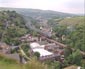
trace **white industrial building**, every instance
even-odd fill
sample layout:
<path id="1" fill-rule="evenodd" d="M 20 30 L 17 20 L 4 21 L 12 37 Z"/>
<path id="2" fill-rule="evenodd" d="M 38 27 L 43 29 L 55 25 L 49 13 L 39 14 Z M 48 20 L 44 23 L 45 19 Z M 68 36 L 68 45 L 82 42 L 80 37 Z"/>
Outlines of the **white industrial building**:
<path id="1" fill-rule="evenodd" d="M 30 46 L 34 53 L 35 52 L 39 52 L 40 53 L 40 57 L 51 55 L 54 54 L 44 49 L 45 45 L 41 45 L 35 42 L 32 43 L 30 43 Z"/>

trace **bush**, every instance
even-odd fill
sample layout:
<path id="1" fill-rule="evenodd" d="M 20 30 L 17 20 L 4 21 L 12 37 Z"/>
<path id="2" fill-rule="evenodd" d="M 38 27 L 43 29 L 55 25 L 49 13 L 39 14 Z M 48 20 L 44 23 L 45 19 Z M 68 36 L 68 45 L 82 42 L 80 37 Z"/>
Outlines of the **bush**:
<path id="1" fill-rule="evenodd" d="M 45 64 L 38 61 L 37 60 L 36 58 L 32 58 L 29 62 L 28 60 L 28 63 L 25 65 L 26 69 L 48 69 L 47 65 L 45 65 Z"/>

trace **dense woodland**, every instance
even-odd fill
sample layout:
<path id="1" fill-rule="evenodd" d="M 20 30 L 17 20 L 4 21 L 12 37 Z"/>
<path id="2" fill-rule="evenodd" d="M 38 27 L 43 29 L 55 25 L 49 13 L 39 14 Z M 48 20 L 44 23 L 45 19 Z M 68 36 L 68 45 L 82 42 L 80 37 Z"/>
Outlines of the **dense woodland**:
<path id="1" fill-rule="evenodd" d="M 1 11 L 0 14 L 0 41 L 3 42 L 4 42 L 10 45 L 18 45 L 19 43 L 19 42 L 18 38 L 24 35 L 28 32 L 29 32 L 29 29 L 26 28 L 24 19 L 23 18 L 20 14 L 18 14 L 14 11 Z"/>
<path id="2" fill-rule="evenodd" d="M 56 33 L 56 37 L 58 37 L 61 39 L 59 41 L 73 48 L 78 49 L 85 52 L 85 29 L 84 31 L 85 27 L 85 24 L 84 19 L 85 17 L 72 17 L 74 18 L 67 18 L 60 21 L 59 23 L 55 28 L 54 26 L 54 30 Z M 64 38 L 66 38 L 64 40 L 62 39 L 61 38 L 64 34 Z M 67 22 L 67 23 L 66 24 L 66 22 Z"/>
<path id="3" fill-rule="evenodd" d="M 64 57 L 65 55 L 65 62 L 64 60 L 65 66 L 71 65 L 69 64 L 73 64 L 80 65 L 85 66 L 84 64 L 85 62 L 85 60 L 83 64 L 82 60 L 83 61 L 82 59 L 85 59 L 85 57 L 80 54 L 80 50 L 81 51 L 85 52 L 85 29 L 84 31 L 85 27 L 85 20 L 84 22 L 85 17 L 74 17 L 72 18 L 68 18 L 60 20 L 59 24 L 55 27 L 54 28 L 55 33 L 56 31 L 56 36 L 55 37 L 59 38 L 58 41 L 67 45 L 67 48 L 65 48 Z M 72 48 L 76 50 L 74 51 L 72 51 Z M 63 38 L 65 39 L 62 39 L 62 37 L 63 35 L 64 37 Z"/>

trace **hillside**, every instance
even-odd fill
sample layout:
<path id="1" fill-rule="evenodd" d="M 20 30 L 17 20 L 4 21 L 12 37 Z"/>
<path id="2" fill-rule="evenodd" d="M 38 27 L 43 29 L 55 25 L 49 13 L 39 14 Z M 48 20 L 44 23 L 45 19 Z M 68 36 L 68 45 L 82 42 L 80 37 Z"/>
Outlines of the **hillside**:
<path id="1" fill-rule="evenodd" d="M 30 63 L 25 64 L 21 64 L 15 60 L 14 59 L 10 59 L 10 58 L 3 56 L 5 55 L 0 54 L 0 69 L 50 69 L 47 67 L 48 66 L 40 62 L 33 58 L 32 57 L 31 61 L 28 62 Z"/>
<path id="2" fill-rule="evenodd" d="M 29 30 L 27 28 L 26 29 L 25 22 L 22 16 L 14 11 L 0 11 L 0 41 L 3 42 L 4 42 L 10 45 L 14 44 L 15 45 L 19 44 L 18 38 L 21 36 L 26 34 Z"/>
<path id="3" fill-rule="evenodd" d="M 77 16 L 77 15 L 65 13 L 55 11 L 47 10 L 33 9 L 17 8 L 2 8 L 1 6 L 0 11 L 6 10 L 15 11 L 20 14 L 24 16 L 22 17 L 27 21 L 26 24 L 32 24 L 36 26 L 38 28 L 41 26 L 48 26 L 46 27 L 51 26 L 47 23 L 49 22 L 50 24 L 49 20 L 51 19 L 60 18 L 72 17 Z M 52 23 L 54 23 L 54 22 L 53 20 Z M 55 25 L 56 24 L 54 24 L 54 25 Z"/>
<path id="4" fill-rule="evenodd" d="M 85 18 L 83 15 L 82 17 L 78 17 L 66 18 L 62 19 L 59 21 L 58 22 L 56 21 L 57 22 L 57 26 L 54 26 L 54 31 L 56 32 L 56 36 L 59 37 L 61 42 L 76 49 L 80 49 L 80 50 L 85 52 L 85 47 L 84 49 L 85 45 L 84 47 L 85 43 L 85 37 L 84 39 L 85 35 L 85 29 L 84 31 L 85 27 Z M 61 39 L 62 35 L 65 35 L 64 39 L 65 37 L 65 40 L 63 40 Z"/>
<path id="5" fill-rule="evenodd" d="M 57 17 L 71 17 L 76 15 L 72 14 L 71 14 L 59 12 L 56 11 L 46 10 L 33 9 L 29 9 L 19 8 L 2 8 L 1 6 L 0 10 L 12 10 L 10 11 L 14 10 L 20 13 L 25 16 L 28 16 L 34 18 L 38 17 L 46 19 Z"/>
<path id="6" fill-rule="evenodd" d="M 0 43 L 4 43 L 3 42 L 11 46 L 13 45 L 16 46 L 20 45 L 21 43 L 19 40 L 20 37 L 28 33 L 29 33 L 29 29 L 26 27 L 25 22 L 22 16 L 15 11 L 0 11 Z M 35 59 L 30 58 L 32 59 L 29 61 L 30 62 L 24 65 L 23 63 L 23 65 L 16 60 L 15 60 L 10 57 L 5 55 L 4 53 L 4 56 L 2 52 L 3 48 L 2 50 L 1 46 L 0 44 L 0 69 L 35 69 L 33 68 L 38 69 L 49 69 L 46 67 L 48 66 L 44 64 Z M 5 47 L 4 44 L 3 47 Z M 6 50 L 5 48 L 4 50 Z"/>
<path id="7" fill-rule="evenodd" d="M 63 20 L 59 21 L 59 24 L 66 25 L 74 25 L 82 23 L 84 23 L 85 19 L 85 17 L 83 16 L 79 17 L 75 17 L 71 18 L 64 18 Z"/>
<path id="8" fill-rule="evenodd" d="M 85 17 L 83 16 L 75 16 L 77 17 L 72 17 L 60 18 L 53 18 L 48 20 L 47 24 L 50 26 L 54 27 L 58 25 L 63 25 L 70 26 L 74 26 L 78 24 L 85 23 Z"/>

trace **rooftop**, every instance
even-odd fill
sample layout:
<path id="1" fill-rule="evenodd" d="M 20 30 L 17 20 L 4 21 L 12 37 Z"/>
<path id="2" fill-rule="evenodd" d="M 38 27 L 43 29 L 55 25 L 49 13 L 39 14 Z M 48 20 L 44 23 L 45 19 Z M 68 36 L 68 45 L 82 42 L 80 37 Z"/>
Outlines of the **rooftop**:
<path id="1" fill-rule="evenodd" d="M 46 45 L 41 45 L 35 42 L 32 43 L 30 43 L 30 47 L 32 48 L 33 52 L 39 52 L 41 57 L 42 56 L 44 56 L 50 55 L 54 54 L 44 49 L 44 46 Z"/>
<path id="2" fill-rule="evenodd" d="M 32 43 L 30 43 L 30 47 L 33 48 L 40 47 L 40 45 L 38 43 L 34 42 Z"/>
<path id="3" fill-rule="evenodd" d="M 46 50 L 42 49 L 38 48 L 40 49 L 37 48 L 32 50 L 35 52 L 39 52 L 40 53 L 40 57 L 45 56 L 51 55 L 54 54 Z"/>

